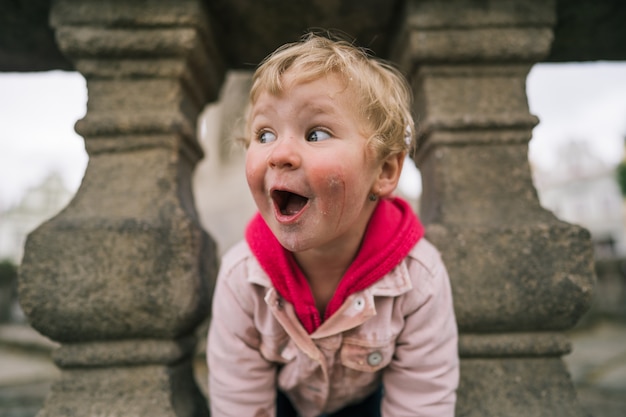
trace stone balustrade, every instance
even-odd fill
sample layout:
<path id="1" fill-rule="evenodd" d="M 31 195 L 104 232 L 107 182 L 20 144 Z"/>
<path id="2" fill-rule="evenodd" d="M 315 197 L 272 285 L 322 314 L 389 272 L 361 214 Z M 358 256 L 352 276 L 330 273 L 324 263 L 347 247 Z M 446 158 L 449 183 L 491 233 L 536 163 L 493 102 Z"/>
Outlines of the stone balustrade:
<path id="1" fill-rule="evenodd" d="M 196 120 L 205 105 L 216 98 L 226 69 L 203 2 L 199 0 L 156 0 L 140 2 L 82 0 L 58 0 L 53 4 L 51 20 L 60 49 L 87 79 L 89 98 L 87 114 L 75 127 L 84 138 L 90 161 L 79 191 L 67 208 L 28 236 L 19 289 L 22 306 L 33 328 L 61 344 L 53 358 L 62 372 L 38 417 L 79 415 L 104 416 L 206 416 L 205 400 L 193 381 L 191 360 L 196 342 L 194 330 L 208 315 L 217 262 L 212 240 L 200 227 L 191 190 L 191 173 L 202 152 L 196 139 Z M 420 141 L 415 159 L 424 179 L 421 212 L 429 238 L 440 248 L 451 275 L 459 330 L 462 378 L 456 416 L 470 417 L 509 416 L 583 417 L 561 356 L 569 350 L 569 341 L 563 332 L 573 326 L 590 304 L 593 282 L 592 247 L 586 230 L 560 221 L 540 207 L 528 166 L 527 147 L 536 118 L 529 113 L 524 83 L 529 69 L 548 54 L 552 40 L 556 6 L 554 0 L 450 1 L 422 0 L 406 2 L 391 48 L 393 57 L 413 84 Z"/>

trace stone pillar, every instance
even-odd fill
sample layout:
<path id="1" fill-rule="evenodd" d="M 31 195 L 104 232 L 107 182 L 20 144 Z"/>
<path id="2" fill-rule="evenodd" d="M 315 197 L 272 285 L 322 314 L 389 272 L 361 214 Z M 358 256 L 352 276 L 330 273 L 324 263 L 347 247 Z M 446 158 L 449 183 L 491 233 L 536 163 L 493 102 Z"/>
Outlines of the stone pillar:
<path id="1" fill-rule="evenodd" d="M 51 19 L 59 46 L 86 79 L 89 95 L 87 114 L 75 127 L 84 138 L 90 160 L 80 189 L 67 208 L 28 236 L 19 284 L 20 302 L 33 328 L 61 344 L 53 359 L 62 371 L 38 417 L 59 416 L 207 416 L 206 401 L 195 384 L 192 369 L 196 327 L 208 315 L 216 266 L 215 249 L 211 238 L 200 228 L 191 191 L 191 174 L 202 153 L 195 136 L 196 119 L 205 104 L 216 96 L 224 71 L 212 37 L 202 0 L 105 1 L 93 0 L 58 0 L 53 3 Z"/>
<path id="2" fill-rule="evenodd" d="M 524 83 L 531 66 L 549 53 L 555 20 L 555 2 L 542 0 L 455 0 L 451 1 L 421 0 L 408 2 L 405 23 L 395 45 L 394 56 L 411 79 L 416 99 L 415 110 L 421 135 L 416 160 L 424 181 L 420 214 L 427 225 L 427 236 L 441 250 L 451 276 L 460 335 L 461 381 L 458 393 L 457 417 L 583 416 L 569 375 L 561 356 L 569 352 L 569 340 L 563 332 L 573 326 L 589 306 L 594 281 L 592 248 L 589 233 L 582 228 L 561 222 L 540 206 L 532 181 L 528 160 L 528 142 L 537 119 L 529 113 Z"/>

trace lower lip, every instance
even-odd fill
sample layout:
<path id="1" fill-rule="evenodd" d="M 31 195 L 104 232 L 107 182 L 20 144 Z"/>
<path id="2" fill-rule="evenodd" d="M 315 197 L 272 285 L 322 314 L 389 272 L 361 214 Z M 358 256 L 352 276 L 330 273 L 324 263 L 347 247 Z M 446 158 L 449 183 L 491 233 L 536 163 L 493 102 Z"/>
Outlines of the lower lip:
<path id="1" fill-rule="evenodd" d="M 286 225 L 290 225 L 296 223 L 303 214 L 309 207 L 310 203 L 310 199 L 302 208 L 299 212 L 294 215 L 285 215 L 281 213 L 279 208 L 274 204 L 273 206 L 276 220 L 281 224 Z"/>

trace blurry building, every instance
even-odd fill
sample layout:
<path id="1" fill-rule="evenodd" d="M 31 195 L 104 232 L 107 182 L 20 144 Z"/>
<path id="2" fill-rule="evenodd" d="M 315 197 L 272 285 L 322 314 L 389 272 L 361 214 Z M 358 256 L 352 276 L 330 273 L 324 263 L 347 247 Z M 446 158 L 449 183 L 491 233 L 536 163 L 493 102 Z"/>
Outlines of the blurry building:
<path id="1" fill-rule="evenodd" d="M 64 184 L 58 173 L 53 172 L 40 184 L 28 190 L 19 203 L 0 214 L 0 259 L 7 259 L 19 265 L 23 255 L 23 248 L 27 235 L 44 221 L 52 217 L 68 203 L 72 197 L 72 193 Z"/>
<path id="2" fill-rule="evenodd" d="M 623 201 L 616 175 L 616 166 L 608 163 L 594 154 L 587 142 L 574 140 L 563 144 L 557 155 L 556 163 L 549 167 L 534 166 L 533 173 L 541 204 L 562 220 L 583 226 L 590 231 L 595 246 L 596 258 L 601 259 L 626 256 L 626 233 L 624 225 Z"/>

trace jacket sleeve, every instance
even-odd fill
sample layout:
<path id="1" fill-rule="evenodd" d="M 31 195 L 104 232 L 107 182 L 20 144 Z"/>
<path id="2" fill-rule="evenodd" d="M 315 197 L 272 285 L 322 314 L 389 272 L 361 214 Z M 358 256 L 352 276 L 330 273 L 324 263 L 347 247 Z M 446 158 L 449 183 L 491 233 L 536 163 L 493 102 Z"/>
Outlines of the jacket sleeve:
<path id="1" fill-rule="evenodd" d="M 382 405 L 382 416 L 387 417 L 406 417 L 410 416 L 431 417 L 453 417 L 455 412 L 456 393 L 459 377 L 458 337 L 450 284 L 447 272 L 438 254 L 434 262 L 426 267 L 415 260 L 409 264 L 409 272 L 412 276 L 414 288 L 403 302 L 405 317 L 404 327 L 397 340 L 394 358 L 383 375 L 384 393 Z"/>
<path id="2" fill-rule="evenodd" d="M 264 300 L 254 296 L 253 292 L 260 289 L 248 283 L 244 277 L 235 277 L 231 274 L 243 274 L 245 268 L 239 267 L 227 271 L 221 270 L 218 279 L 213 299 L 213 310 L 207 345 L 207 356 L 209 375 L 209 401 L 212 417 L 271 416 L 275 415 L 276 379 L 276 367 L 264 359 L 259 352 L 260 337 L 254 325 L 253 312 L 254 304 Z"/>

